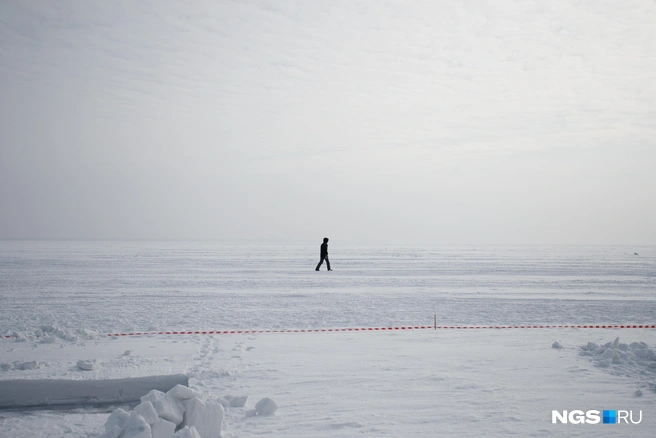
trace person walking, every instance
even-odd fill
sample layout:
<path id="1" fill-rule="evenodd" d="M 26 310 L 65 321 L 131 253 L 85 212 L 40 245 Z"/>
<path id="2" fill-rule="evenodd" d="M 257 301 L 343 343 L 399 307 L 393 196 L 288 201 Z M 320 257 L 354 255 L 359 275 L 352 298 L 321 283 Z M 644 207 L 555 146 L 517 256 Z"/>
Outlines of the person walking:
<path id="1" fill-rule="evenodd" d="M 326 262 L 328 271 L 332 271 L 331 267 L 330 266 L 330 262 L 328 256 L 328 244 L 329 238 L 325 237 L 322 244 L 321 243 L 320 257 L 320 261 L 317 266 L 315 270 L 319 271 L 322 264 L 325 259 Z"/>

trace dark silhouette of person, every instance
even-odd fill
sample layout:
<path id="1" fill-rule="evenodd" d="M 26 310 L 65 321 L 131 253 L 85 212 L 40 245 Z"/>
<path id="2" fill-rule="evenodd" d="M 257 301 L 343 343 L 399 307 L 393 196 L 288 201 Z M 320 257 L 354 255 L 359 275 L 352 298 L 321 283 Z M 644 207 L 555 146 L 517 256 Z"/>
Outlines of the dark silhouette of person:
<path id="1" fill-rule="evenodd" d="M 315 270 L 319 271 L 322 264 L 325 259 L 326 262 L 328 271 L 332 271 L 331 267 L 330 266 L 330 262 L 328 256 L 328 243 L 329 239 L 328 238 L 324 238 L 322 243 L 321 246 L 320 257 L 320 261 L 317 266 Z"/>

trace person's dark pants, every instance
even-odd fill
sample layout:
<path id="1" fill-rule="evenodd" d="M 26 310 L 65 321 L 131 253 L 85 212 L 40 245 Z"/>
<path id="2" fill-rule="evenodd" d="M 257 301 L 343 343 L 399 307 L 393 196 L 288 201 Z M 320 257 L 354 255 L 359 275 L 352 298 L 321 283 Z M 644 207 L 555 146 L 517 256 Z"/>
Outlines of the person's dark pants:
<path id="1" fill-rule="evenodd" d="M 320 262 L 318 264 L 315 270 L 320 270 L 321 264 L 322 266 L 324 259 L 326 262 L 328 271 L 329 270 L 331 270 L 330 265 L 329 259 L 327 255 L 325 256 L 321 256 Z"/>

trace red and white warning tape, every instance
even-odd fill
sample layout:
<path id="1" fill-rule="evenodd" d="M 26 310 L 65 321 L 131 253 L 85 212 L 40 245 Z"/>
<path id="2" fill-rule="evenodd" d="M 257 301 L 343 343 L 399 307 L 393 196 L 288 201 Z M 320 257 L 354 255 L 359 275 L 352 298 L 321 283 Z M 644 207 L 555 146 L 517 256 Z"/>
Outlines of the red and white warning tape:
<path id="1" fill-rule="evenodd" d="M 461 329 L 560 329 L 564 328 L 583 329 L 656 329 L 656 324 L 644 324 L 640 325 L 516 325 L 498 326 L 494 325 L 490 326 L 463 326 L 459 325 L 455 326 L 406 326 L 384 327 L 342 328 L 320 329 L 283 329 L 277 330 L 273 329 L 259 330 L 221 330 L 199 331 L 167 331 L 147 332 L 119 333 L 107 334 L 111 337 L 128 336 L 157 335 L 218 335 L 241 334 L 278 333 L 315 333 L 356 332 L 393 331 L 428 330 Z"/>
<path id="2" fill-rule="evenodd" d="M 623 325 L 605 324 L 596 324 L 580 325 L 571 324 L 567 325 L 496 325 L 480 326 L 458 325 L 441 326 L 433 325 L 411 326 L 376 327 L 348 328 L 308 329 L 266 329 L 244 330 L 222 330 L 168 331 L 155 331 L 120 333 L 110 333 L 105 336 L 110 337 L 128 337 L 154 335 L 220 335 L 243 334 L 278 333 L 324 333 L 347 332 L 403 331 L 420 330 L 440 330 L 463 329 L 475 330 L 482 329 L 562 329 L 566 328 L 571 329 L 656 329 L 656 324 L 627 324 Z M 5 335 L 0 338 L 14 338 L 19 337 L 16 335 Z M 24 336 L 28 338 L 32 338 L 32 336 Z"/>

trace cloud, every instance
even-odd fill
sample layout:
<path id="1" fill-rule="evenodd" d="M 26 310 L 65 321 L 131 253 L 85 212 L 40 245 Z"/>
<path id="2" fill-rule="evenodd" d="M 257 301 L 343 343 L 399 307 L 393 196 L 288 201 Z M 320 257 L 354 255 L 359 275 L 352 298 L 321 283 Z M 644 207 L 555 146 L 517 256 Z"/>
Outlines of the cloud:
<path id="1" fill-rule="evenodd" d="M 503 175 L 532 164 L 537 156 L 546 167 L 541 179 L 534 178 L 534 194 L 517 192 L 505 201 L 518 208 L 533 202 L 537 193 L 552 200 L 544 207 L 556 212 L 562 205 L 548 196 L 554 177 L 570 180 L 576 173 L 596 181 L 611 156 L 619 166 L 635 165 L 630 156 L 653 161 L 656 109 L 654 4 L 634 0 L 617 5 L 560 1 L 551 2 L 396 2 L 336 1 L 327 3 L 250 1 L 151 2 L 147 1 L 33 3 L 13 1 L 0 3 L 0 186 L 0 202 L 14 213 L 4 218 L 2 236 L 91 236 L 160 237 L 255 235 L 267 222 L 258 215 L 269 214 L 288 224 L 270 231 L 282 238 L 295 231 L 311 234 L 300 200 L 327 187 L 340 195 L 328 203 L 338 218 L 357 210 L 361 222 L 352 235 L 363 234 L 368 222 L 381 221 L 375 205 L 386 205 L 383 229 L 398 225 L 400 239 L 432 229 L 393 211 L 410 208 L 447 192 L 453 217 L 465 218 L 477 204 L 485 216 L 504 218 L 537 241 L 543 234 L 529 230 L 534 219 L 528 211 L 523 223 L 488 205 L 487 187 L 507 188 Z M 626 188 L 640 195 L 653 193 L 656 181 L 638 164 L 641 186 L 633 178 Z M 494 179 L 454 192 L 448 181 L 479 180 L 487 166 L 493 166 Z M 647 225 L 656 213 L 635 201 L 630 208 L 644 210 L 643 234 L 647 240 L 656 238 Z M 573 240 L 586 223 L 582 219 L 564 230 L 563 241 Z M 466 227 L 457 232 L 440 232 L 433 240 L 456 236 L 468 240 Z M 444 209 L 421 206 L 427 222 Z M 595 206 L 623 206 L 616 198 L 596 201 Z M 142 226 L 144 218 L 158 218 L 158 227 Z M 628 184 L 617 176 L 606 187 Z M 56 193 L 69 193 L 69 199 L 56 201 Z M 58 222 L 46 219 L 57 209 Z M 512 231 L 497 234 L 514 240 Z M 107 222 L 108 211 L 118 218 Z M 591 165 L 577 161 L 584 155 Z"/>

